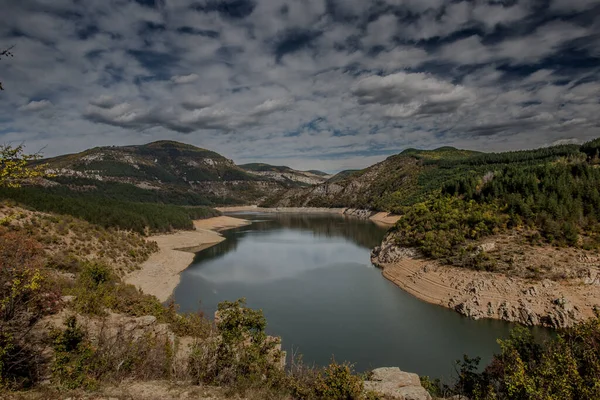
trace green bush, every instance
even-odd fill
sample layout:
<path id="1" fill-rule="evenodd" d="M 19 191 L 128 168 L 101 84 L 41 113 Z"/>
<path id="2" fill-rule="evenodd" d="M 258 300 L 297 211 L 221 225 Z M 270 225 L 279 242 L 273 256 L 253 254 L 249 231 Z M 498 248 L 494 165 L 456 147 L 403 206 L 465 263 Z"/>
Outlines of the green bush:
<path id="1" fill-rule="evenodd" d="M 506 228 L 507 217 L 500 213 L 496 205 L 480 204 L 474 201 L 464 201 L 456 197 L 448 196 L 442 196 L 407 208 L 404 213 L 393 229 L 395 239 L 399 245 L 419 248 L 425 255 L 436 258 L 447 258 L 453 255 L 458 246 L 465 244 L 469 240 L 476 240 L 486 236 L 500 232 Z"/>
<path id="2" fill-rule="evenodd" d="M 600 314 L 597 317 L 562 331 L 553 339 L 545 342 L 536 342 L 529 330 L 522 328 L 514 329 L 509 339 L 499 341 L 502 350 L 481 373 L 477 372 L 479 360 L 466 357 L 460 365 L 459 379 L 454 391 L 474 399 L 487 399 L 544 400 L 548 399 L 565 400 L 591 400 L 600 398 Z"/>
<path id="3" fill-rule="evenodd" d="M 339 364 L 334 361 L 316 378 L 314 394 L 315 398 L 327 400 L 348 399 L 364 399 L 363 386 L 363 380 L 361 376 L 353 374 L 352 367 L 349 363 Z"/>
<path id="4" fill-rule="evenodd" d="M 189 369 L 193 380 L 198 383 L 232 386 L 240 388 L 247 388 L 271 385 L 282 378 L 282 370 L 278 364 L 281 357 L 281 351 L 276 348 L 280 341 L 267 337 L 265 331 L 266 321 L 261 310 L 253 310 L 245 306 L 245 299 L 240 299 L 234 302 L 225 301 L 219 304 L 217 322 L 218 337 L 209 338 L 195 347 L 190 358 Z"/>
<path id="5" fill-rule="evenodd" d="M 52 333 L 54 353 L 55 352 L 52 368 L 53 376 L 59 385 L 67 389 L 74 389 L 78 388 L 91 389 L 95 388 L 99 382 L 93 377 L 94 366 L 93 363 L 94 349 L 89 341 L 86 340 L 86 334 L 78 324 L 74 316 L 70 316 L 65 320 L 66 328 L 64 331 L 57 330 Z"/>
<path id="6" fill-rule="evenodd" d="M 116 332 L 104 331 L 97 332 L 93 345 L 88 333 L 79 326 L 75 317 L 71 316 L 65 321 L 66 329 L 53 331 L 52 336 L 55 355 L 52 367 L 53 379 L 58 386 L 67 389 L 95 389 L 103 382 L 117 383 L 125 379 L 147 380 L 154 379 L 168 379 L 173 377 L 174 367 L 174 350 L 167 336 L 154 335 L 149 332 L 139 337 L 121 329 Z"/>

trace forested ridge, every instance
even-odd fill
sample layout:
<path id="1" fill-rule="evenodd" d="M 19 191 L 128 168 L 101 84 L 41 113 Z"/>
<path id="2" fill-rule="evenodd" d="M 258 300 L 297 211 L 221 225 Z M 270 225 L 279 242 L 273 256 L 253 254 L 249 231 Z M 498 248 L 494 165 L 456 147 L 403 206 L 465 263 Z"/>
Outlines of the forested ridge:
<path id="1" fill-rule="evenodd" d="M 37 187 L 21 187 L 19 188 L 0 188 L 0 199 L 7 199 L 37 211 L 48 212 L 72 216 L 106 228 L 117 228 L 135 231 L 140 233 L 149 232 L 165 232 L 174 229 L 193 229 L 193 220 L 206 218 L 220 215 L 218 211 L 206 206 L 185 207 L 171 204 L 149 203 L 119 200 L 87 193 L 54 191 Z"/>
<path id="2" fill-rule="evenodd" d="M 425 256 L 442 259 L 455 265 L 494 270 L 494 262 L 482 251 L 473 258 L 473 243 L 487 236 L 510 231 L 517 232 L 532 244 L 546 243 L 561 246 L 572 246 L 588 249 L 597 249 L 600 245 L 600 172 L 598 154 L 599 139 L 580 146 L 559 146 L 530 151 L 483 154 L 478 154 L 462 159 L 439 159 L 425 158 L 423 169 L 418 178 L 422 201 L 412 201 L 415 197 L 403 198 L 403 204 L 391 208 L 403 217 L 393 229 L 395 239 L 400 245 L 419 248 Z M 437 188 L 431 188 L 431 182 L 441 182 Z"/>

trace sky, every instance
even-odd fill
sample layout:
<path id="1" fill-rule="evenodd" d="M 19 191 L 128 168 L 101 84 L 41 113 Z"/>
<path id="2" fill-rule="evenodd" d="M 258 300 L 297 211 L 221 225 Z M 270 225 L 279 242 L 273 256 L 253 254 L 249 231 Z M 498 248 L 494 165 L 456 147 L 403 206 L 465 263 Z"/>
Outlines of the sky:
<path id="1" fill-rule="evenodd" d="M 30 152 L 42 150 L 45 157 L 74 152 L 97 146 L 140 144 L 162 139 L 175 140 L 214 150 L 238 163 L 259 162 L 332 172 L 365 167 L 408 148 L 430 149 L 446 146 L 488 151 L 524 149 L 563 143 L 580 143 L 600 135 L 600 0 L 158 0 L 3 0 L 0 49 L 15 45 L 12 57 L 0 59 L 0 81 L 5 90 L 0 92 L 0 143 L 24 143 Z"/>

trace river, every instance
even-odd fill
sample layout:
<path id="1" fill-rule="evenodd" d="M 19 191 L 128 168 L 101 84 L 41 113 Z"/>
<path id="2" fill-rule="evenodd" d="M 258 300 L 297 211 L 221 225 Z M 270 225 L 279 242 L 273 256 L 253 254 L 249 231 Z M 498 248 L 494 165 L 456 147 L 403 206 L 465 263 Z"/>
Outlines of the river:
<path id="1" fill-rule="evenodd" d="M 449 381 L 454 373 L 454 361 L 462 358 L 463 354 L 481 357 L 486 364 L 499 349 L 496 339 L 506 337 L 513 325 L 495 320 L 470 320 L 453 311 L 423 302 L 406 293 L 384 278 L 379 270 L 370 264 L 370 249 L 380 243 L 386 230 L 369 221 L 335 215 L 265 214 L 244 214 L 240 217 L 254 221 L 251 225 L 223 232 L 226 240 L 197 254 L 192 265 L 181 274 L 181 281 L 173 296 L 183 312 L 191 312 L 199 309 L 212 316 L 219 302 L 245 297 L 249 306 L 263 310 L 268 322 L 267 333 L 282 337 L 283 348 L 289 352 L 301 353 L 306 364 L 326 365 L 334 355 L 336 361 L 351 361 L 358 371 L 385 366 L 397 366 L 404 370 Z"/>

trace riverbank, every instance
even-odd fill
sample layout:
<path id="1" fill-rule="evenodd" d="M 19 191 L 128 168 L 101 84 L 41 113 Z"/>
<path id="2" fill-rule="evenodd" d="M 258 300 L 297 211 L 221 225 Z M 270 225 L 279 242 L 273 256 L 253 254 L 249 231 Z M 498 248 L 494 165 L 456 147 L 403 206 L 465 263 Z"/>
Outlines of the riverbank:
<path id="1" fill-rule="evenodd" d="M 381 225 L 388 226 L 394 225 L 400 218 L 400 216 L 385 212 L 378 212 L 367 210 L 348 208 L 336 208 L 314 207 L 283 207 L 271 208 L 259 207 L 255 205 L 251 205 L 245 206 L 221 207 L 216 209 L 224 213 L 244 212 L 277 213 L 322 213 L 343 215 L 372 220 L 374 222 Z"/>
<path id="2" fill-rule="evenodd" d="M 243 219 L 226 216 L 222 216 L 194 221 L 195 231 L 179 231 L 172 234 L 157 235 L 148 238 L 158 244 L 159 251 L 152 254 L 148 260 L 142 264 L 140 269 L 132 272 L 123 278 L 124 282 L 134 285 L 144 292 L 155 296 L 162 302 L 167 300 L 179 283 L 180 279 L 179 274 L 191 264 L 197 252 L 217 244 L 226 239 L 217 232 L 224 230 L 247 225 L 252 222 Z"/>
<path id="3" fill-rule="evenodd" d="M 421 300 L 455 310 L 461 314 L 474 319 L 489 318 L 521 323 L 525 325 L 540 325 L 555 328 L 568 327 L 594 316 L 594 307 L 600 307 L 600 282 L 596 279 L 573 279 L 557 281 L 546 279 L 538 281 L 509 276 L 499 273 L 485 272 L 440 265 L 434 261 L 419 258 L 412 250 L 395 248 L 382 251 L 376 248 L 372 254 L 372 262 L 383 270 L 383 276 L 405 291 Z"/>

